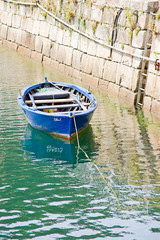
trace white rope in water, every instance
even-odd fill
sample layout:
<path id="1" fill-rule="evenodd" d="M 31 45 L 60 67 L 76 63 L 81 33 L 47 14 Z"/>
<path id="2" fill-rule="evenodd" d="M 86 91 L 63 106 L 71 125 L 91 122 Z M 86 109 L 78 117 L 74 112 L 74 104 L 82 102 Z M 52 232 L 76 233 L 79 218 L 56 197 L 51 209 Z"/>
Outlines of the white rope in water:
<path id="1" fill-rule="evenodd" d="M 96 164 L 90 159 L 88 155 L 81 147 L 79 142 L 79 138 L 78 133 L 76 121 L 74 113 L 73 116 L 72 116 L 74 121 L 74 125 L 75 127 L 77 140 L 78 148 L 77 154 L 79 153 L 79 149 L 83 152 L 86 157 L 94 166 L 98 171 L 101 177 L 104 181 L 114 194 L 115 197 L 119 207 L 120 211 L 122 211 L 122 208 L 121 207 L 116 193 L 113 189 L 109 184 L 105 178 Z"/>

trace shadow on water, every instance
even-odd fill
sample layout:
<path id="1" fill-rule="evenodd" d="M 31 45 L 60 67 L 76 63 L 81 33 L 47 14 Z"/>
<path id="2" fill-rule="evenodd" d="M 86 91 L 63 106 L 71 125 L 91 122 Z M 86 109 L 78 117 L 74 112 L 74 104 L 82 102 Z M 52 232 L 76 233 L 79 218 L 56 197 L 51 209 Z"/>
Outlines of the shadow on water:
<path id="1" fill-rule="evenodd" d="M 79 151 L 78 152 L 77 138 L 75 137 L 70 141 L 66 139 L 59 138 L 38 130 L 33 128 L 30 124 L 28 124 L 25 131 L 24 136 L 22 140 L 22 148 L 24 152 L 24 155 L 31 157 L 36 163 L 41 164 L 45 162 L 51 162 L 56 165 L 67 164 L 71 164 L 74 168 L 75 164 L 84 162 L 88 161 L 85 157 L 83 152 Z M 89 125 L 83 132 L 79 134 L 79 139 L 80 145 L 83 149 L 89 155 L 93 154 L 92 155 L 96 154 L 97 151 L 98 153 L 98 143 L 95 142 L 94 137 L 94 136 L 91 125 Z"/>

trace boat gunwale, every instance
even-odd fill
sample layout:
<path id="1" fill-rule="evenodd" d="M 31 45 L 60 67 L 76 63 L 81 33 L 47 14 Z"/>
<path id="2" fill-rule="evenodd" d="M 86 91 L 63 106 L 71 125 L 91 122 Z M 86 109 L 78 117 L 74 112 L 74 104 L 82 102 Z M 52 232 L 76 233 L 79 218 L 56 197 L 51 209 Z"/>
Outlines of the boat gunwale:
<path id="1" fill-rule="evenodd" d="M 59 82 L 51 82 L 51 83 L 51 84 L 55 84 L 55 86 L 61 85 L 61 86 L 73 88 L 87 97 L 91 103 L 94 102 L 94 107 L 92 103 L 89 109 L 83 110 L 73 111 L 75 110 L 63 112 L 54 112 L 50 113 L 41 111 L 34 107 L 30 107 L 25 103 L 24 99 L 28 92 L 34 89 L 50 83 L 50 82 L 42 82 L 43 83 L 34 84 L 24 88 L 24 89 L 21 90 L 21 96 L 19 92 L 18 98 L 18 102 L 19 104 L 22 108 L 23 109 L 33 112 L 37 114 L 45 115 L 53 117 L 71 117 L 74 115 L 78 116 L 82 115 L 86 115 L 93 112 L 97 107 L 97 102 L 93 94 L 89 91 L 77 85 L 67 83 Z"/>

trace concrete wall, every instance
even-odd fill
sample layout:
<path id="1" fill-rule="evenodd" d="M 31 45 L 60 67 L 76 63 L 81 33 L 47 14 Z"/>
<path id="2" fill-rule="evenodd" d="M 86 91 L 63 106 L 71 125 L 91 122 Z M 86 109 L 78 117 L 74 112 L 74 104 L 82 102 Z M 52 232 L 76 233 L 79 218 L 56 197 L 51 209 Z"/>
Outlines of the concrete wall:
<path id="1" fill-rule="evenodd" d="M 83 4 L 75 1 L 70 2 L 69 8 L 75 13 L 69 16 L 64 4 L 60 10 L 59 1 L 57 0 L 55 6 L 49 9 L 44 1 L 43 6 L 48 9 L 75 28 L 83 32 L 87 36 L 83 36 L 77 32 L 65 26 L 56 20 L 37 6 L 32 6 L 18 5 L 0 0 L 0 40 L 2 44 L 26 56 L 50 66 L 75 78 L 79 78 L 89 84 L 105 92 L 119 97 L 133 105 L 136 99 L 140 73 L 141 63 L 141 59 L 133 56 L 135 54 L 142 55 L 144 50 L 144 45 L 146 33 L 146 29 L 149 13 L 151 11 L 157 11 L 159 5 L 159 1 L 126 1 L 108 0 L 107 2 L 102 0 L 87 1 Z M 116 42 L 114 46 L 121 51 L 113 50 L 111 55 L 109 46 L 111 39 L 113 24 L 118 8 L 124 8 L 118 20 L 117 37 Z M 151 91 L 150 80 L 146 87 L 145 108 L 150 103 L 149 110 L 153 109 L 154 98 L 156 93 L 156 104 L 160 99 L 160 90 Z M 154 55 L 158 45 L 158 36 L 153 42 L 151 54 Z M 153 69 L 152 65 L 149 65 L 149 80 L 156 76 L 156 74 Z M 103 43 L 101 44 L 89 38 L 93 38 Z M 150 50 L 147 54 L 150 55 Z"/>

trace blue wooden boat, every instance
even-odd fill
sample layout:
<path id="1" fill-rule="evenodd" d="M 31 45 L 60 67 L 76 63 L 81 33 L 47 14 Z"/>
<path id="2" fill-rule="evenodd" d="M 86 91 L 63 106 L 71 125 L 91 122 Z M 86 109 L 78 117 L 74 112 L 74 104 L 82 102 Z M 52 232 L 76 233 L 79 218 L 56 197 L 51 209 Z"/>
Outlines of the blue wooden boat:
<path id="1" fill-rule="evenodd" d="M 91 92 L 83 88 L 76 85 L 66 83 L 54 82 L 49 82 L 45 78 L 45 82 L 29 86 L 20 91 L 18 97 L 18 103 L 23 110 L 26 117 L 31 126 L 42 131 L 65 138 L 70 139 L 76 134 L 76 131 L 80 131 L 84 129 L 88 125 L 95 110 L 97 106 L 97 102 L 95 98 Z"/>

